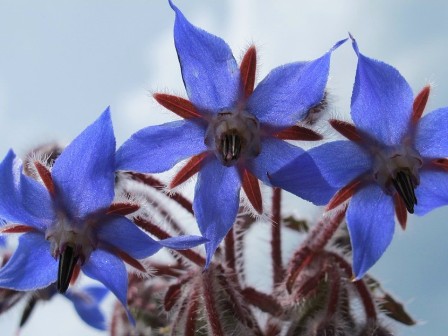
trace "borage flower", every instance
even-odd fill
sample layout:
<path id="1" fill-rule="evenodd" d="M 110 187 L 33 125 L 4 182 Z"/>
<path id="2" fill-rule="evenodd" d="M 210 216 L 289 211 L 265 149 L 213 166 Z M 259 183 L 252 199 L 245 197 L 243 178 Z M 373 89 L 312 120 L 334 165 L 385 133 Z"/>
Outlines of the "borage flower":
<path id="1" fill-rule="evenodd" d="M 330 120 L 331 125 L 339 132 L 351 141 L 336 141 L 314 148 L 309 152 L 329 183 L 340 189 L 329 203 L 327 209 L 331 210 L 351 198 L 347 212 L 347 220 L 353 252 L 353 270 L 357 279 L 361 278 L 381 256 L 392 240 L 395 225 L 394 212 L 401 226 L 405 229 L 407 218 L 407 212 L 423 214 L 435 207 L 448 203 L 448 175 L 442 170 L 448 168 L 448 148 L 446 134 L 448 127 L 448 108 L 438 109 L 421 118 L 429 95 L 430 87 L 425 87 L 413 100 L 413 94 L 409 85 L 396 69 L 389 65 L 367 57 L 360 53 L 356 42 L 353 38 L 353 47 L 358 57 L 358 62 L 351 104 L 351 115 L 355 125 L 338 120 Z M 296 174 L 295 170 L 301 159 L 300 158 L 271 176 L 273 181 L 282 185 Z"/>
<path id="2" fill-rule="evenodd" d="M 90 326 L 99 330 L 107 330 L 106 318 L 100 308 L 100 305 L 109 292 L 109 291 L 106 287 L 96 285 L 79 288 L 70 288 L 62 295 L 72 302 L 76 311 L 81 319 Z M 26 323 L 40 300 L 46 302 L 52 299 L 57 293 L 56 284 L 51 284 L 50 286 L 33 292 L 27 301 L 23 312 L 21 318 L 19 326 L 21 329 Z"/>
<path id="3" fill-rule="evenodd" d="M 57 290 L 63 294 L 81 269 L 86 275 L 103 283 L 120 301 L 126 308 L 127 282 L 127 273 L 124 261 L 140 271 L 146 271 L 138 259 L 143 259 L 155 253 L 163 246 L 179 249 L 192 247 L 204 241 L 201 237 L 186 237 L 172 238 L 159 242 L 152 239 L 124 216 L 138 209 L 135 205 L 124 203 L 112 203 L 114 198 L 115 168 L 115 140 L 109 110 L 105 110 L 101 117 L 82 132 L 59 156 L 51 169 L 38 160 L 32 161 L 43 184 L 23 174 L 21 162 L 11 150 L 0 165 L 0 217 L 9 222 L 0 229 L 1 233 L 22 233 L 17 249 L 8 262 L 0 271 L 0 287 L 23 291 L 28 291 L 43 288 L 57 281 Z"/>
<path id="4" fill-rule="evenodd" d="M 258 213 L 262 213 L 262 202 L 258 179 L 268 184 L 267 172 L 276 170 L 305 151 L 288 143 L 283 139 L 321 140 L 321 136 L 314 131 L 295 125 L 306 116 L 308 111 L 322 101 L 328 77 L 331 52 L 346 40 L 340 41 L 328 52 L 314 61 L 292 63 L 276 68 L 254 89 L 256 61 L 256 50 L 252 46 L 245 55 L 239 68 L 229 47 L 223 40 L 191 25 L 177 7 L 169 2 L 176 15 L 174 30 L 174 39 L 183 79 L 189 100 L 165 94 L 155 94 L 155 99 L 161 104 L 185 119 L 157 126 L 147 127 L 134 134 L 117 152 L 117 169 L 138 171 L 145 173 L 156 173 L 166 171 L 182 160 L 193 157 L 174 178 L 170 186 L 175 187 L 199 171 L 194 200 L 194 211 L 201 232 L 209 241 L 206 245 L 208 265 L 214 252 L 234 222 L 239 205 L 239 193 L 242 186 L 251 204 Z M 316 192 L 316 185 L 309 185 L 307 175 L 320 175 L 309 157 L 300 168 L 303 173 L 295 183 L 300 186 L 300 196 L 317 204 L 325 204 L 331 196 L 329 192 L 325 193 Z M 319 183 L 328 187 L 323 178 Z"/>

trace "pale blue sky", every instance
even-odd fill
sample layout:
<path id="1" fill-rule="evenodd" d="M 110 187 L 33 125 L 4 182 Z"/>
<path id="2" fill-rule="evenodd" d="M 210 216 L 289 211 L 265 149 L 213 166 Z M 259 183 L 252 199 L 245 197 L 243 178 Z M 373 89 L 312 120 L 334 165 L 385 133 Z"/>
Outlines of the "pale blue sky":
<path id="1" fill-rule="evenodd" d="M 0 158 L 12 147 L 21 154 L 34 145 L 51 140 L 70 141 L 110 104 L 118 145 L 143 126 L 164 122 L 172 118 L 170 114 L 157 106 L 151 99 L 151 92 L 160 90 L 185 95 L 172 39 L 173 13 L 165 0 L 101 1 L 43 1 L 0 0 L 0 135 Z M 448 42 L 448 3 L 440 1 L 398 0 L 394 1 L 326 0 L 289 1 L 283 0 L 231 0 L 227 1 L 177 0 L 177 4 L 194 24 L 224 38 L 238 59 L 249 44 L 255 43 L 259 50 L 260 64 L 257 78 L 262 79 L 271 68 L 292 61 L 312 59 L 321 55 L 350 31 L 357 39 L 363 53 L 391 64 L 399 69 L 416 92 L 429 82 L 435 85 L 427 110 L 448 105 L 448 68 L 445 64 Z M 390 248 L 372 271 L 373 275 L 384 282 L 387 289 L 407 304 L 408 311 L 422 323 L 418 327 L 398 329 L 400 335 L 444 335 L 448 313 L 448 288 L 445 283 L 448 272 L 447 247 L 448 223 L 446 207 L 418 220 L 411 219 L 406 232 L 398 230 Z M 97 334 L 79 323 L 66 300 L 58 300 L 36 311 L 22 335 L 91 335 Z M 356 59 L 348 43 L 334 54 L 329 88 L 334 98 L 332 113 L 340 115 L 348 112 Z M 0 317 L 0 329 L 11 335 L 20 316 L 18 311 Z M 49 327 L 53 322 L 56 326 L 53 331 Z"/>

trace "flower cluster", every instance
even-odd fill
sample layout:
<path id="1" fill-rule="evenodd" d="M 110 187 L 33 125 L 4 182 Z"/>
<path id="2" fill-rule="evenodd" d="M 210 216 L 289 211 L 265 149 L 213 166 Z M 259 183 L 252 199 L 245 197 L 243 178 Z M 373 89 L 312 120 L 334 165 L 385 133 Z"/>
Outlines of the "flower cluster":
<path id="1" fill-rule="evenodd" d="M 191 24 L 174 4 L 169 2 L 175 14 L 174 40 L 188 99 L 163 93 L 153 95 L 156 101 L 183 119 L 144 128 L 135 133 L 117 151 L 109 108 L 66 147 L 37 148 L 22 162 L 11 149 L 0 164 L 0 245 L 7 234 L 20 233 L 16 250 L 0 268 L 1 313 L 18 302 L 17 291 L 35 293 L 24 314 L 24 322 L 38 299 L 49 299 L 58 291 L 73 301 L 83 319 L 96 328 L 104 329 L 104 318 L 97 307 L 107 289 L 87 289 L 86 294 L 70 287 L 81 272 L 103 284 L 121 303 L 114 313 L 110 328 L 113 335 L 142 334 L 201 335 L 253 334 L 260 335 L 390 335 L 378 317 L 377 300 L 390 317 L 405 324 L 415 323 L 367 272 L 377 262 L 392 240 L 396 218 L 405 229 L 408 212 L 421 215 L 448 203 L 448 174 L 447 107 L 422 115 L 431 89 L 426 86 L 415 98 L 409 85 L 394 67 L 361 54 L 353 36 L 337 42 L 321 56 L 311 61 L 290 63 L 274 69 L 257 85 L 255 79 L 257 56 L 255 47 L 249 47 L 239 66 L 227 44 L 221 39 Z M 317 115 L 324 115 L 328 102 L 326 88 L 332 54 L 347 41 L 351 42 L 358 61 L 351 102 L 352 123 L 332 118 L 325 121 L 348 140 L 322 142 L 325 138 L 313 128 Z M 246 232 L 258 221 L 272 224 L 271 245 L 273 284 L 272 293 L 264 293 L 248 284 L 243 258 Z M 281 215 L 281 188 L 317 205 L 326 205 L 324 214 L 311 230 L 294 218 Z M 284 268 L 282 259 L 281 226 L 307 236 Z M 184 212 L 197 222 L 201 236 L 189 235 L 174 214 L 179 211 Z M 193 203 L 174 189 L 198 173 Z M 167 185 L 150 175 L 167 171 L 187 159 Z M 273 190 L 271 211 L 265 211 L 260 182 Z M 167 263 L 149 257 L 165 247 L 177 257 Z M 362 301 L 365 317 L 351 313 L 354 301 Z M 321 141 L 318 145 L 307 151 L 299 147 L 299 141 Z M 254 315 L 255 308 L 269 316 L 264 324 Z M 159 319 L 160 299 L 169 316 Z M 193 247 L 205 244 L 205 254 Z"/>

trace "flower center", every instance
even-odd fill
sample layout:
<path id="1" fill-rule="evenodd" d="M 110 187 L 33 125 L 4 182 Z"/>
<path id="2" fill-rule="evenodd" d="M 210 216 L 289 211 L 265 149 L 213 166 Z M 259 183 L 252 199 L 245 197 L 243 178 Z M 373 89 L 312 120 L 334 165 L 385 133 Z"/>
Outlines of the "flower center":
<path id="1" fill-rule="evenodd" d="M 205 142 L 208 147 L 215 152 L 216 155 L 223 165 L 228 166 L 235 165 L 241 157 L 250 158 L 256 157 L 260 152 L 260 130 L 259 123 L 256 117 L 244 110 L 236 111 L 223 111 L 214 116 L 209 125 L 206 133 Z"/>
<path id="2" fill-rule="evenodd" d="M 82 265 L 89 257 L 94 248 L 94 241 L 91 226 L 86 223 L 82 223 L 82 225 L 77 225 L 68 220 L 65 214 L 60 213 L 57 220 L 54 224 L 47 232 L 45 237 L 51 244 L 51 253 L 54 258 L 59 260 L 57 283 L 57 288 L 60 293 L 65 293 L 69 285 L 76 265 Z"/>
<path id="3" fill-rule="evenodd" d="M 374 180 L 381 186 L 385 193 L 393 195 L 396 191 L 404 202 L 409 213 L 414 213 L 414 205 L 418 204 L 415 194 L 415 189 L 419 184 L 419 170 L 423 163 L 420 154 L 412 148 L 405 146 L 399 146 L 401 147 L 382 149 L 375 153 L 374 160 Z"/>

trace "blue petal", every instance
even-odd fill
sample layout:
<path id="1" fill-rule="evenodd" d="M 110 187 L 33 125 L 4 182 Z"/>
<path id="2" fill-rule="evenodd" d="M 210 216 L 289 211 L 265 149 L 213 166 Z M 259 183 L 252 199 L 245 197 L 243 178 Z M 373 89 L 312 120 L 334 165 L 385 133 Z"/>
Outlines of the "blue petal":
<path id="1" fill-rule="evenodd" d="M 101 312 L 99 305 L 104 296 L 108 293 L 107 288 L 103 287 L 90 287 L 82 291 L 69 290 L 65 296 L 72 301 L 77 312 L 83 321 L 94 328 L 101 330 L 107 330 L 105 315 Z"/>
<path id="2" fill-rule="evenodd" d="M 422 118 L 421 118 L 417 128 L 415 139 L 415 147 L 423 157 L 432 158 L 443 158 L 448 157 L 448 109 L 446 106 L 445 108 L 441 108 L 429 113 Z"/>
<path id="3" fill-rule="evenodd" d="M 83 272 L 88 276 L 100 282 L 108 288 L 118 299 L 126 310 L 130 322 L 135 325 L 135 321 L 127 308 L 127 296 L 128 278 L 126 268 L 123 262 L 116 256 L 104 250 L 97 249 L 93 251 L 88 260 L 82 267 Z"/>
<path id="4" fill-rule="evenodd" d="M 367 271 L 377 262 L 391 242 L 393 236 L 395 224 L 394 219 L 394 206 L 392 198 L 384 193 L 377 184 L 371 184 L 360 190 L 353 196 L 349 204 L 346 217 L 352 246 L 353 256 L 353 268 L 356 279 L 362 278 Z"/>
<path id="5" fill-rule="evenodd" d="M 109 291 L 106 287 L 100 286 L 89 286 L 82 288 L 84 292 L 91 296 L 97 303 L 101 303 L 101 302 L 106 296 L 109 292 Z"/>
<path id="6" fill-rule="evenodd" d="M 205 244 L 208 240 L 205 238 L 200 236 L 188 235 L 183 235 L 185 236 L 181 236 L 169 238 L 159 241 L 159 243 L 165 247 L 172 249 L 179 250 L 183 250 L 192 248 L 201 244 Z"/>
<path id="7" fill-rule="evenodd" d="M 373 136 L 379 141 L 386 145 L 394 145 L 399 144 L 404 135 L 408 132 L 409 128 L 413 102 L 413 94 L 409 85 L 397 70 L 388 64 L 367 57 L 360 53 L 357 44 L 353 39 L 353 47 L 358 56 L 358 62 L 354 87 L 351 102 L 351 115 L 353 120 L 357 127 Z"/>
<path id="8" fill-rule="evenodd" d="M 328 203 L 328 202 L 335 193 L 337 189 L 330 186 L 322 176 L 319 170 L 310 156 L 305 152 L 298 156 L 288 164 L 269 176 L 273 185 L 281 188 L 317 205 L 323 205 Z"/>
<path id="9" fill-rule="evenodd" d="M 114 246 L 125 252 L 135 259 L 142 259 L 152 255 L 161 249 L 162 246 L 156 241 L 139 229 L 135 224 L 125 217 L 114 217 L 110 216 L 99 224 L 96 231 L 98 240 L 102 243 Z"/>
<path id="10" fill-rule="evenodd" d="M 52 174 L 58 196 L 63 204 L 65 210 L 74 218 L 84 218 L 90 214 L 98 210 L 108 208 L 113 199 L 114 195 L 115 163 L 114 161 L 115 147 L 115 141 L 109 109 L 107 109 L 95 122 L 88 127 L 76 138 L 65 149 L 57 159 L 52 170 Z"/>
<path id="11" fill-rule="evenodd" d="M 132 170 L 147 173 L 159 173 L 171 169 L 174 165 L 182 160 L 207 150 L 207 148 L 204 143 L 205 131 L 204 127 L 192 122 L 184 120 L 167 123 L 162 125 L 147 127 L 137 132 L 118 149 L 116 156 L 116 170 Z"/>
<path id="12" fill-rule="evenodd" d="M 181 68 L 183 80 L 190 100 L 200 111 L 214 112 L 234 106 L 241 92 L 240 71 L 229 47 L 222 39 L 192 25 L 187 20 L 178 8 L 170 1 L 170 5 L 176 14 L 176 18 L 174 28 L 174 40 Z"/>
<path id="13" fill-rule="evenodd" d="M 269 175 L 277 171 L 284 166 L 289 163 L 296 157 L 303 153 L 305 151 L 298 147 L 292 145 L 283 140 L 278 139 L 276 138 L 268 137 L 261 140 L 261 153 L 255 158 L 247 163 L 247 167 L 251 172 L 255 176 L 266 184 L 270 185 L 271 181 L 268 175 Z"/>
<path id="14" fill-rule="evenodd" d="M 0 236 L 0 247 L 5 247 L 6 245 L 6 238 L 4 236 Z"/>
<path id="15" fill-rule="evenodd" d="M 430 170 L 420 170 L 420 183 L 415 190 L 417 200 L 417 204 L 415 208 L 415 213 L 421 216 L 438 207 L 448 204 L 448 175 L 446 171 Z"/>
<path id="16" fill-rule="evenodd" d="M 32 226 L 40 230 L 43 230 L 54 221 L 54 212 L 52 206 L 52 202 L 49 193 L 42 184 L 30 178 L 22 173 L 22 165 L 20 159 L 16 158 L 14 153 L 11 149 L 0 164 L 0 217 L 7 221 Z"/>
<path id="17" fill-rule="evenodd" d="M 50 243 L 44 239 L 44 235 L 40 233 L 31 232 L 22 235 L 19 239 L 19 244 L 15 252 L 5 266 L 0 269 L 0 287 L 5 288 L 22 291 L 27 291 L 39 289 L 46 287 L 57 280 L 58 264 L 50 253 Z"/>
<path id="18" fill-rule="evenodd" d="M 341 140 L 343 141 L 336 141 L 323 144 L 308 151 L 309 155 L 313 158 L 321 173 L 332 187 L 339 188 L 343 187 L 359 176 L 368 172 L 372 169 L 372 157 L 354 142 Z"/>
<path id="19" fill-rule="evenodd" d="M 239 206 L 239 192 L 241 185 L 240 175 L 236 167 L 224 167 L 217 159 L 213 158 L 204 165 L 199 173 L 195 191 L 195 195 L 193 207 L 198 222 L 199 228 L 203 236 L 210 241 L 205 244 L 207 256 L 206 261 L 206 267 L 208 266 L 216 249 L 232 226 L 235 220 Z"/>
<path id="20" fill-rule="evenodd" d="M 313 61 L 293 63 L 281 66 L 272 70 L 264 80 L 260 82 L 251 96 L 247 104 L 247 109 L 253 114 L 263 123 L 276 128 L 283 128 L 294 125 L 305 117 L 308 110 L 316 105 L 323 99 L 329 71 L 331 52 L 347 40 L 341 40 L 331 50 L 321 57 Z"/>

